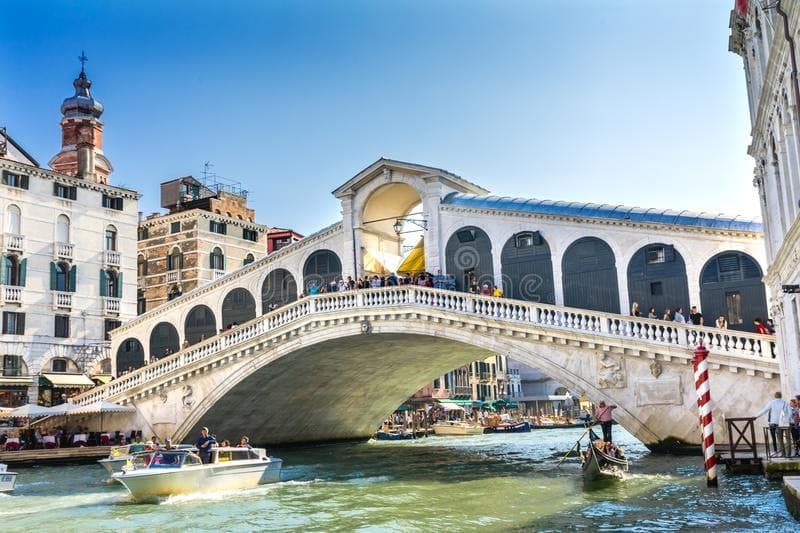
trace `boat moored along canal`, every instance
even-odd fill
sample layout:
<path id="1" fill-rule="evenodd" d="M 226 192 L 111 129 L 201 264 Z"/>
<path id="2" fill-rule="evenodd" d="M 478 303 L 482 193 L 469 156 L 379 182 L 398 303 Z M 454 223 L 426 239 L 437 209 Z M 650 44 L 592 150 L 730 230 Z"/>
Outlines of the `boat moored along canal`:
<path id="1" fill-rule="evenodd" d="M 11 472 L 7 470 L 7 465 L 0 463 L 0 492 L 9 492 L 13 491 L 15 486 L 17 474 L 16 472 Z"/>

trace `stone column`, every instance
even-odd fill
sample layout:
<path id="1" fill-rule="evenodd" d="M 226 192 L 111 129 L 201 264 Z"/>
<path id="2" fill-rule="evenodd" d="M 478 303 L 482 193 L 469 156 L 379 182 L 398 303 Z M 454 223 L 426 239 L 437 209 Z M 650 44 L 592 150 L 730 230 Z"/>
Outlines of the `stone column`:
<path id="1" fill-rule="evenodd" d="M 426 189 L 422 201 L 423 215 L 427 222 L 427 229 L 424 233 L 425 268 L 428 272 L 435 273 L 437 269 L 446 270 L 445 259 L 445 255 L 442 242 L 441 231 L 441 219 L 439 210 L 440 200 L 440 187 L 438 182 L 426 182 Z"/>
<path id="2" fill-rule="evenodd" d="M 352 209 L 353 195 L 349 194 L 341 197 L 343 242 L 342 255 L 341 259 L 343 276 L 352 275 L 355 280 L 358 273 L 357 254 L 354 255 L 354 248 L 357 252 L 360 246 L 354 241 L 354 225 Z M 305 289 L 301 287 L 303 282 L 301 277 L 298 281 L 298 288 L 301 292 Z"/>

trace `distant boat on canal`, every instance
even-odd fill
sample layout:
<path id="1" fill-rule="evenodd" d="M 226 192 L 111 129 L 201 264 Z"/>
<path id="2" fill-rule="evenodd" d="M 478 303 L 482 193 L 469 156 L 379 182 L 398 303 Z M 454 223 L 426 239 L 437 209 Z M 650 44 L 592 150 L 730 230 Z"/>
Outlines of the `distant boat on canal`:
<path id="1" fill-rule="evenodd" d="M 455 436 L 478 435 L 483 434 L 486 429 L 485 427 L 467 422 L 454 420 L 452 421 L 441 421 L 436 423 L 432 426 L 436 435 L 445 436 Z"/>
<path id="2" fill-rule="evenodd" d="M 9 472 L 7 469 L 7 465 L 0 463 L 0 492 L 10 492 L 14 490 L 15 485 L 16 481 L 17 473 L 13 472 Z"/>

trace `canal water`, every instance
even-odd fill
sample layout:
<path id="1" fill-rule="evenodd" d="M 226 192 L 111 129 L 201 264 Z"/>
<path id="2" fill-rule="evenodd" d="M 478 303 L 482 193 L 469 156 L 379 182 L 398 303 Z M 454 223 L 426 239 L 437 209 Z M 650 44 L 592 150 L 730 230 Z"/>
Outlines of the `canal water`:
<path id="1" fill-rule="evenodd" d="M 278 451 L 285 462 L 281 483 L 236 492 L 172 497 L 150 504 L 132 504 L 123 486 L 106 481 L 103 468 L 95 465 L 59 467 L 18 468 L 18 488 L 12 495 L 0 495 L 0 523 L 4 530 L 119 531 L 145 530 L 158 531 L 243 531 L 266 530 L 295 531 L 525 531 L 602 530 L 625 531 L 798 531 L 798 523 L 787 513 L 780 492 L 780 485 L 757 476 L 721 477 L 719 490 L 706 489 L 700 457 L 652 456 L 645 447 L 617 426 L 614 439 L 625 448 L 631 461 L 631 473 L 622 482 L 585 486 L 575 457 L 556 470 L 555 464 L 581 433 L 581 429 L 541 430 L 525 434 L 491 434 L 474 437 L 431 437 L 414 441 L 343 444 Z"/>

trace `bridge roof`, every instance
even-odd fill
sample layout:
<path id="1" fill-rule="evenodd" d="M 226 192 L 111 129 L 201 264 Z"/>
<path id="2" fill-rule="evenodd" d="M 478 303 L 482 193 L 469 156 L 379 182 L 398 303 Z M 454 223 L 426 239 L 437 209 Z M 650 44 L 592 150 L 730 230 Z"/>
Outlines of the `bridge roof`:
<path id="1" fill-rule="evenodd" d="M 568 216 L 580 218 L 590 218 L 674 225 L 737 231 L 762 232 L 763 228 L 761 221 L 726 215 L 701 212 L 667 210 L 616 205 L 532 199 L 458 193 L 446 194 L 441 204 L 473 208 L 530 213 L 557 216 Z"/>

